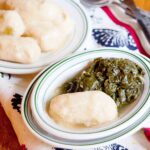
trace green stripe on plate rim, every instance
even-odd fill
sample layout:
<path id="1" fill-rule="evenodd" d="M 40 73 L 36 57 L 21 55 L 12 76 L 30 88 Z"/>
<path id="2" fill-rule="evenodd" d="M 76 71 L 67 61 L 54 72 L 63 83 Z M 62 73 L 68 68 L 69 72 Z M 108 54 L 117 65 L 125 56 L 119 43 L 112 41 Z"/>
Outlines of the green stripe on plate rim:
<path id="1" fill-rule="evenodd" d="M 150 59 L 145 56 L 141 54 L 137 54 L 140 56 L 149 63 L 150 63 Z"/>
<path id="2" fill-rule="evenodd" d="M 31 131 L 32 129 L 32 133 L 41 137 L 41 139 L 46 140 L 48 142 L 54 142 L 58 144 L 64 144 L 66 147 L 67 145 L 70 146 L 68 145 L 72 146 L 76 146 L 78 145 L 70 144 L 66 144 L 63 142 L 57 140 L 57 141 L 52 139 L 52 138 L 46 136 L 41 133 L 38 132 L 40 131 L 38 131 L 32 126 L 33 124 L 32 120 L 29 119 L 27 115 L 28 111 L 28 110 L 26 111 L 27 106 L 27 102 L 28 102 L 30 96 L 30 92 L 32 92 L 32 87 L 35 85 L 33 84 L 37 81 L 33 82 L 29 89 L 28 88 L 28 93 L 27 91 L 24 101 L 25 99 L 24 104 L 24 108 L 23 115 L 24 115 L 26 119 L 26 123 L 27 122 L 30 129 Z M 80 146 L 87 146 L 99 144 L 103 144 L 105 142 L 109 142 L 118 138 L 134 130 L 135 130 L 135 128 L 139 126 L 142 122 L 146 120 L 150 114 L 150 106 L 147 112 L 147 114 L 146 112 L 144 116 L 137 121 L 136 122 L 134 125 L 132 125 L 124 130 L 119 132 L 119 133 L 116 134 L 115 132 L 115 134 L 105 138 L 105 140 L 103 137 L 103 141 L 94 141 L 94 143 L 90 144 L 80 144 Z"/>
<path id="3" fill-rule="evenodd" d="M 79 11 L 82 17 L 84 21 L 85 19 L 85 23 L 86 27 L 87 27 L 85 32 L 83 36 L 82 37 L 82 38 L 79 43 L 74 49 L 72 52 L 69 53 L 73 53 L 78 50 L 85 40 L 88 34 L 89 26 L 88 20 L 86 15 L 85 14 L 85 13 L 79 5 L 78 3 L 73 0 L 67 0 L 68 2 L 73 4 L 74 6 L 75 7 L 79 10 L 78 13 Z M 40 68 L 44 66 L 47 66 L 45 65 L 41 66 L 24 68 L 23 66 L 19 66 L 15 68 L 16 67 L 11 67 L 3 66 L 0 62 L 0 67 L 4 67 L 10 69 L 33 69 Z M 1 59 L 0 61 L 2 61 Z"/>
<path id="4" fill-rule="evenodd" d="M 43 82 L 47 79 L 49 75 L 62 66 L 66 63 L 70 62 L 74 58 L 81 57 L 83 55 L 90 54 L 88 53 L 93 53 L 98 52 L 96 53 L 101 53 L 103 52 L 102 48 L 101 50 L 90 51 L 81 53 L 68 58 L 64 59 L 61 61 L 60 61 L 51 67 L 50 67 L 48 71 L 43 74 L 40 78 L 38 82 L 40 84 L 37 87 L 37 89 L 35 93 L 34 103 L 35 105 L 36 111 L 39 116 L 43 122 L 52 128 L 58 131 L 60 131 L 64 133 L 79 134 L 77 133 L 75 133 L 67 131 L 63 131 L 52 126 L 48 124 L 43 120 L 41 115 L 38 113 L 37 108 L 37 94 L 41 87 Z M 143 101 L 143 102 L 139 108 L 131 115 L 125 120 L 121 121 L 119 124 L 115 125 L 112 127 L 108 129 L 103 130 L 95 132 L 92 132 L 91 134 L 101 132 L 108 130 L 109 132 L 109 130 L 114 128 L 125 122 L 126 122 L 126 120 L 130 119 L 136 115 L 142 108 L 148 99 L 150 95 L 150 87 L 149 88 L 149 93 L 148 93 Z M 140 58 L 136 56 L 131 53 L 124 51 L 118 50 L 104 49 L 104 51 L 114 51 L 120 53 L 124 53 L 130 55 L 133 59 L 133 57 L 139 60 L 143 65 L 147 71 L 149 77 L 150 79 L 150 70 L 146 65 Z M 81 134 L 90 134 L 90 131 L 89 133 L 79 133 Z"/>

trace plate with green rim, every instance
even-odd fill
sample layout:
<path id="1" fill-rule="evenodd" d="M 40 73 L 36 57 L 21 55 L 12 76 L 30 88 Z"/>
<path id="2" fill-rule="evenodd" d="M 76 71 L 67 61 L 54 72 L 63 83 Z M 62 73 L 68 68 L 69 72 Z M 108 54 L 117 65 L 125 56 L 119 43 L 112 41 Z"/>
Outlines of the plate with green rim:
<path id="1" fill-rule="evenodd" d="M 149 112 L 150 109 L 148 105 L 146 105 L 150 100 L 149 98 L 147 99 L 145 104 L 144 105 L 141 109 L 140 112 L 142 115 L 136 115 L 137 117 L 132 124 L 128 124 L 128 127 L 115 132 L 110 133 L 109 135 L 99 136 L 93 137 L 93 139 L 81 139 L 75 138 L 77 139 L 71 138 L 72 139 L 63 138 L 59 135 L 59 136 L 55 134 L 52 132 L 48 132 L 42 129 L 38 122 L 33 114 L 32 109 L 30 104 L 31 102 L 30 94 L 32 93 L 32 86 L 31 84 L 25 95 L 22 109 L 23 111 L 23 117 L 26 124 L 29 128 L 32 133 L 33 133 L 41 139 L 46 142 L 53 145 L 62 147 L 67 148 L 74 148 L 76 147 L 81 148 L 94 147 L 105 144 L 108 142 L 112 142 L 114 140 L 131 134 L 136 131 L 141 127 L 144 120 L 148 118 L 150 111 Z M 38 80 L 38 83 L 42 77 L 43 76 L 49 72 L 49 70 L 52 66 L 46 70 L 41 75 Z M 148 66 L 149 64 L 149 62 L 148 61 L 143 59 L 140 57 L 140 59 L 146 63 Z M 57 62 L 53 67 L 56 66 L 56 64 L 58 65 L 58 63 Z M 119 124 L 123 126 L 123 123 Z M 61 137 L 61 141 L 59 141 L 60 137 Z M 74 135 L 70 136 L 73 137 Z M 99 50 L 102 51 L 102 50 L 103 49 Z M 101 132 L 100 130 L 99 133 Z"/>
<path id="2" fill-rule="evenodd" d="M 143 113 L 139 113 L 147 101 L 149 97 L 150 89 L 150 74 L 149 67 L 143 62 L 141 58 L 129 52 L 116 50 L 114 48 L 113 50 L 109 49 L 99 49 L 101 50 L 90 51 L 74 55 L 73 56 L 58 62 L 58 63 L 49 69 L 48 73 L 44 73 L 40 78 L 34 87 L 31 98 L 31 105 L 35 119 L 38 121 L 41 126 L 49 131 L 53 132 L 55 134 L 60 135 L 66 138 L 67 137 L 69 138 L 71 133 L 72 134 L 74 139 L 85 139 L 98 137 L 102 136 L 107 133 L 107 134 L 111 134 L 112 133 L 120 130 L 126 126 L 133 123 L 136 118 L 137 117 Z M 56 93 L 54 92 L 58 90 L 57 89 L 64 81 L 69 79 L 73 74 L 77 74 L 87 63 L 87 60 L 89 63 L 89 59 L 103 56 L 106 57 L 113 57 L 112 55 L 113 53 L 114 57 L 129 58 L 137 63 L 143 64 L 142 68 L 144 68 L 146 73 L 145 78 L 145 86 L 143 94 L 139 100 L 134 103 L 130 105 L 132 106 L 128 108 L 120 116 L 121 119 L 111 124 L 113 125 L 107 127 L 101 128 L 95 130 L 91 129 L 92 130 L 88 129 L 88 131 L 80 132 L 74 132 L 66 130 L 60 127 L 55 123 L 50 118 L 48 114 L 45 110 L 46 109 L 47 101 L 52 98 L 55 94 L 50 95 L 49 93 Z M 124 115 L 127 114 L 128 112 L 128 115 Z"/>
<path id="3" fill-rule="evenodd" d="M 79 2 L 72 0 L 60 0 L 62 1 L 56 0 L 55 2 L 57 3 L 65 9 L 69 13 L 75 24 L 74 32 L 73 33 L 68 40 L 65 45 L 65 46 L 58 50 L 54 52 L 50 52 L 44 53 L 42 55 L 38 61 L 32 64 L 21 64 L 13 62 L 5 61 L 0 60 L 0 68 L 1 72 L 9 73 L 14 74 L 28 74 L 40 71 L 42 69 L 48 65 L 53 63 L 57 61 L 66 56 L 67 56 L 83 47 L 86 40 L 88 36 L 90 28 L 89 21 L 89 19 L 84 8 L 83 7 Z M 57 43 L 57 38 L 56 41 Z M 80 25 L 80 29 L 79 27 Z"/>

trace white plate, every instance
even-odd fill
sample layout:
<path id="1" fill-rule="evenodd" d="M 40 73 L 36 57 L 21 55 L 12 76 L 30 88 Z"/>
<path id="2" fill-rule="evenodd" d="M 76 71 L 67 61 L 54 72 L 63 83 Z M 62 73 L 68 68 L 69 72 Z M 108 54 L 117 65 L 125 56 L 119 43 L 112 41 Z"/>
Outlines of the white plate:
<path id="1" fill-rule="evenodd" d="M 68 41 L 64 47 L 65 48 L 63 48 L 59 50 L 54 53 L 49 52 L 42 55 L 40 59 L 35 63 L 31 64 L 22 64 L 4 61 L 0 61 L 0 71 L 2 72 L 14 74 L 26 74 L 33 73 L 39 71 L 49 64 L 53 63 L 57 61 L 63 57 L 73 52 L 74 52 L 83 46 L 84 42 L 86 39 L 89 32 L 89 25 L 88 18 L 84 9 L 81 5 L 73 0 L 56 0 L 56 3 L 58 3 L 66 10 L 67 10 L 73 20 L 74 20 L 75 24 L 75 28 L 73 34 Z"/>
<path id="2" fill-rule="evenodd" d="M 143 62 L 141 58 L 131 53 L 125 51 L 115 50 L 108 49 L 106 50 L 101 49 L 101 50 L 90 51 L 78 54 L 75 55 L 64 60 L 60 61 L 53 66 L 45 73 L 40 77 L 35 86 L 32 93 L 31 102 L 31 106 L 33 114 L 35 118 L 38 122 L 41 127 L 54 134 L 69 139 L 71 134 L 73 139 L 90 139 L 98 137 L 103 137 L 119 131 L 127 127 L 133 123 L 140 117 L 143 115 L 143 111 L 141 111 L 141 109 L 147 101 L 150 101 L 149 97 L 150 89 L 150 72 L 148 66 Z M 53 97 L 58 94 L 57 91 L 58 89 L 64 82 L 73 77 L 85 67 L 89 62 L 90 61 L 98 57 L 102 57 L 106 58 L 108 57 L 123 58 L 127 58 L 140 65 L 143 69 L 145 73 L 144 79 L 145 77 L 145 83 L 144 90 L 142 96 L 138 100 L 131 104 L 124 110 L 120 113 L 119 119 L 110 125 L 107 126 L 102 128 L 94 129 L 90 129 L 78 132 L 65 129 L 59 126 L 51 119 L 50 118 L 46 110 L 48 104 L 50 100 Z M 146 111 L 146 109 L 143 110 Z"/>
<path id="3" fill-rule="evenodd" d="M 132 107 L 137 106 L 134 108 L 129 108 L 128 110 L 130 111 L 125 120 L 121 122 L 115 126 L 113 124 L 113 130 L 107 127 L 106 129 L 99 129 L 93 134 L 92 132 L 86 133 L 86 135 L 78 133 L 69 133 L 67 138 L 66 134 L 67 135 L 66 131 L 57 131 L 56 133 L 56 130 L 53 131 L 48 128 L 43 128 L 43 125 L 41 125 L 41 122 L 37 121 L 37 117 L 36 119 L 34 114 L 33 109 L 30 104 L 32 100 L 31 96 L 29 95 L 33 93 L 32 90 L 33 86 L 39 85 L 33 81 L 33 82 L 29 87 L 24 97 L 24 99 L 22 107 L 22 115 L 25 122 L 27 126 L 30 130 L 32 133 L 45 142 L 56 146 L 70 149 L 73 148 L 85 148 L 83 149 L 97 147 L 120 138 L 127 136 L 135 132 L 142 127 L 143 122 L 147 119 L 150 114 L 150 106 L 149 104 L 150 100 L 149 95 L 150 93 L 146 93 L 149 91 L 149 79 L 145 83 L 145 91 L 142 96 L 143 98 L 138 101 L 136 105 L 134 103 Z M 65 65 L 64 69 L 65 71 L 69 64 L 71 65 L 74 62 L 82 61 L 81 57 L 85 59 L 98 57 L 102 54 L 106 53 L 108 58 L 109 57 L 115 57 L 124 56 L 123 58 L 127 57 L 128 56 L 131 58 L 141 66 L 143 66 L 142 68 L 146 71 L 148 71 L 148 77 L 146 74 L 145 79 L 149 78 L 149 74 L 150 74 L 149 62 L 148 61 L 143 59 L 139 56 L 135 56 L 131 53 L 121 51 L 104 49 L 106 50 L 101 49 L 101 50 L 92 51 L 80 54 L 78 54 L 74 57 L 70 57 L 63 60 L 59 62 L 54 65 L 49 67 L 42 73 L 37 81 L 38 82 L 42 82 L 46 80 L 49 81 L 45 78 L 53 77 L 48 75 L 51 73 L 56 75 L 56 70 L 58 70 L 59 74 L 62 70 L 58 69 L 61 65 Z M 48 91 L 49 87 L 47 88 L 45 96 L 49 99 L 51 96 Z M 111 56 L 110 54 L 108 55 L 109 51 L 112 51 Z M 121 55 L 117 55 L 113 56 L 113 54 L 118 54 L 117 53 Z M 58 84 L 53 85 L 57 87 L 58 87 Z M 45 105 L 43 102 L 41 106 Z M 58 126 L 54 126 L 55 129 Z M 45 113 L 40 113 L 43 115 Z M 67 62 L 67 65 L 64 64 Z M 87 138 L 85 137 L 90 136 Z M 62 76 L 64 76 L 63 73 Z M 133 109 L 133 111 L 130 110 Z M 143 99 L 146 98 L 145 100 Z"/>

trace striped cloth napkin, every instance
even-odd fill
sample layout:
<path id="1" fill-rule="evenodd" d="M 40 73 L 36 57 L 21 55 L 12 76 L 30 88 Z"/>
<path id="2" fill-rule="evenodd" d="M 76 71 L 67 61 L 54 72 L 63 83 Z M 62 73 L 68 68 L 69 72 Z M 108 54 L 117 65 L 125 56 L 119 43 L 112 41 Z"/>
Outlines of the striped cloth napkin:
<path id="1" fill-rule="evenodd" d="M 86 42 L 84 50 L 98 48 L 103 47 L 107 47 L 120 48 L 126 50 L 134 51 L 135 53 L 140 52 L 150 58 L 150 46 L 144 35 L 137 24 L 135 20 L 125 15 L 123 10 L 114 6 L 100 8 L 99 7 L 93 8 L 87 8 L 87 13 L 89 14 L 92 27 L 92 30 L 89 37 Z M 34 78 L 35 74 L 18 76 L 0 73 L 0 84 L 3 85 L 0 89 L 0 102 L 5 110 L 6 114 L 10 120 L 20 143 L 21 147 L 20 149 L 24 150 L 28 149 L 29 150 L 40 150 L 61 149 L 59 148 L 55 148 L 41 141 L 32 135 L 29 130 L 25 126 L 20 114 L 21 112 L 20 108 L 23 95 L 28 85 L 31 81 Z M 146 128 L 127 138 L 122 140 L 118 140 L 114 143 L 96 149 L 99 150 L 132 150 L 136 149 L 141 150 L 146 150 L 150 149 L 150 144 L 148 141 L 150 138 L 150 128 Z M 144 131 L 147 138 L 144 135 Z M 121 20 L 123 17 L 123 21 Z M 150 122 L 149 125 L 150 127 Z"/>

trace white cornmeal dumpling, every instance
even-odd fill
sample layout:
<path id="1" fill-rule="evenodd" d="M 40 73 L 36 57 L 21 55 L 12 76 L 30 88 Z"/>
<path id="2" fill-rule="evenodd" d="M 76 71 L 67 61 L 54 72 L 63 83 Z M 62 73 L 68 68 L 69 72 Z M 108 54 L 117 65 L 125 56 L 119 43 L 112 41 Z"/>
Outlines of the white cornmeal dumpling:
<path id="1" fill-rule="evenodd" d="M 64 18 L 62 11 L 63 11 L 61 7 L 56 4 L 55 5 L 55 0 L 5 0 L 2 2 L 6 4 L 5 5 L 9 6 L 10 9 L 14 9 L 18 11 L 21 15 L 23 18 L 27 26 L 33 25 L 35 21 L 41 21 L 39 22 L 48 21 L 52 21 L 56 24 L 57 23 L 59 23 L 63 21 L 63 16 Z"/>
<path id="2" fill-rule="evenodd" d="M 55 1 L 49 0 L 6 0 L 6 4 L 12 9 L 13 9 L 17 10 L 23 19 L 24 23 L 25 23 L 26 29 L 25 36 L 30 36 L 36 39 L 39 43 L 42 50 L 43 51 L 54 51 L 59 49 L 63 47 L 71 34 L 73 33 L 74 25 L 74 23 L 67 12 L 60 7 L 59 5 L 55 4 Z"/>
<path id="3" fill-rule="evenodd" d="M 50 26 L 50 22 L 49 24 L 45 23 L 40 23 L 35 26 L 32 26 L 32 28 L 30 28 L 30 32 L 28 32 L 29 36 L 31 36 L 35 38 L 38 42 L 42 50 L 43 51 L 47 52 L 48 51 L 55 51 L 62 48 L 69 37 L 73 30 L 72 29 L 73 23 L 67 15 L 64 21 L 60 24 L 55 26 L 56 25 L 51 25 L 51 28 Z"/>
<path id="4" fill-rule="evenodd" d="M 0 10 L 0 34 L 5 34 L 10 35 L 21 36 L 25 31 L 25 27 L 21 17 L 20 16 L 17 12 L 18 11 L 13 10 L 9 10 L 5 11 L 6 10 Z"/>
<path id="5" fill-rule="evenodd" d="M 51 118 L 59 124 L 60 124 L 66 127 L 77 128 L 96 127 L 103 125 L 105 123 L 112 121 L 117 118 L 118 114 L 117 107 L 113 99 L 109 96 L 103 92 L 99 91 L 88 91 L 84 92 L 70 93 L 57 96 L 52 99 L 50 103 L 49 110 L 49 114 Z"/>
<path id="6" fill-rule="evenodd" d="M 32 38 L 25 37 L 21 37 L 5 36 L 0 36 L 0 59 L 4 60 L 17 62 L 22 63 L 32 63 L 39 59 L 39 58 L 41 54 L 41 50 L 37 42 L 37 41 Z"/>

